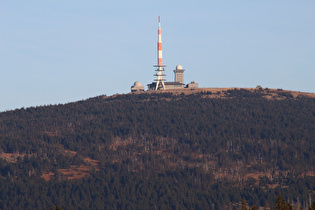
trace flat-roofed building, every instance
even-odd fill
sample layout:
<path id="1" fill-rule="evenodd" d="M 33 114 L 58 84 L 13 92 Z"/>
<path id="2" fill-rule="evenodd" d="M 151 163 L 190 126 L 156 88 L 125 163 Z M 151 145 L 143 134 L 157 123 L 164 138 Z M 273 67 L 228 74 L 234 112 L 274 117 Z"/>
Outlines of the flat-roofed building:
<path id="1" fill-rule="evenodd" d="M 164 82 L 165 86 L 166 91 L 167 90 L 170 89 L 174 89 L 185 88 L 185 84 L 184 83 L 176 82 Z M 155 90 L 156 84 L 156 82 L 154 82 L 147 85 L 148 86 L 148 90 Z"/>
<path id="2" fill-rule="evenodd" d="M 198 88 L 198 83 L 195 83 L 193 80 L 192 82 L 187 84 L 186 87 L 186 88 L 190 89 L 194 89 Z"/>

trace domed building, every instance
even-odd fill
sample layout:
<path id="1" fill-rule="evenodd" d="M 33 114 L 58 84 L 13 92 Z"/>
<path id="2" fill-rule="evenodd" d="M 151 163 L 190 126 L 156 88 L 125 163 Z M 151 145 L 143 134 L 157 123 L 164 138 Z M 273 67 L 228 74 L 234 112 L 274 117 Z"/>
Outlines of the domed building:
<path id="1" fill-rule="evenodd" d="M 185 71 L 182 67 L 181 65 L 177 65 L 175 70 L 173 70 L 173 71 L 175 75 L 175 81 L 173 82 L 177 82 L 185 84 L 184 83 L 184 71 Z"/>
<path id="2" fill-rule="evenodd" d="M 132 87 L 131 85 L 131 92 L 142 91 L 144 91 L 144 86 L 140 83 L 142 82 L 136 81 Z"/>

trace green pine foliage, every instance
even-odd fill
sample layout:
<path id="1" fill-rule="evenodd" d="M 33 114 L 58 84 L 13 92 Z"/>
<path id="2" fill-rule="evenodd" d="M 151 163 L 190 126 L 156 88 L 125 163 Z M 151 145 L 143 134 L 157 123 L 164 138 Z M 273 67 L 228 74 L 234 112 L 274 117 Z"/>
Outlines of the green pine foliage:
<path id="1" fill-rule="evenodd" d="M 110 97 L 102 96 L 68 104 L 26 108 L 0 113 L 0 154 L 12 154 L 15 159 L 0 158 L 0 209 L 48 209 L 57 204 L 64 209 L 161 209 L 165 208 L 178 209 L 224 209 L 242 206 L 242 198 L 248 202 L 247 207 L 254 209 L 260 206 L 283 206 L 282 197 L 276 199 L 279 191 L 290 204 L 307 204 L 310 192 L 315 192 L 315 177 L 304 175 L 308 172 L 314 172 L 315 155 L 315 98 L 295 97 L 284 91 L 278 91 L 278 98 L 266 99 L 271 94 L 269 90 L 250 91 L 246 90 L 230 90 L 222 93 L 224 98 L 211 98 L 214 94 L 210 92 L 204 92 L 188 95 L 174 95 L 170 93 L 117 95 Z M 60 169 L 69 169 L 86 163 L 85 158 L 90 158 L 99 162 L 98 169 L 94 168 L 85 178 L 69 181 Z M 40 177 L 46 172 L 51 172 L 55 175 L 48 181 Z M 247 174 L 259 174 L 259 178 L 247 178 Z"/>

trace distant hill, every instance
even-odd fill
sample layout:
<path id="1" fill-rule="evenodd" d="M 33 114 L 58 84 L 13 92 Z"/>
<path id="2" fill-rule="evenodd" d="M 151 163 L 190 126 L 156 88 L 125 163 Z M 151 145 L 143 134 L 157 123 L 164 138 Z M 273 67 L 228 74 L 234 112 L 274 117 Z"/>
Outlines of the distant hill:
<path id="1" fill-rule="evenodd" d="M 240 206 L 243 198 L 252 206 L 273 206 L 280 191 L 284 198 L 295 205 L 309 206 L 309 199 L 315 199 L 315 94 L 275 89 L 217 88 L 200 88 L 195 90 L 152 91 L 109 96 L 101 96 L 68 104 L 26 108 L 0 113 L 0 209 L 49 208 L 57 204 L 66 209 L 75 208 L 111 209 L 120 208 L 142 209 L 163 208 L 225 209 Z"/>

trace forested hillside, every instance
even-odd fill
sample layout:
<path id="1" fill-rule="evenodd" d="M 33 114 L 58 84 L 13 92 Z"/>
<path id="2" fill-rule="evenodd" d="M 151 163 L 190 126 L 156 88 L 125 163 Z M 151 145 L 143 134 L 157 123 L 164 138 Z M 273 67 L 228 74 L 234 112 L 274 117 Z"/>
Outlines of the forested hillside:
<path id="1" fill-rule="evenodd" d="M 126 209 L 167 209 L 236 209 L 241 206 L 243 198 L 247 201 L 249 206 L 274 206 L 277 196 L 281 193 L 283 198 L 293 205 L 308 208 L 311 199 L 315 200 L 315 98 L 295 95 L 282 90 L 272 91 L 267 89 L 255 90 L 236 89 L 219 92 L 202 91 L 193 94 L 153 93 L 115 95 L 110 97 L 102 96 L 63 105 L 53 105 L 14 110 L 0 113 L 0 209 L 46 209 L 58 205 L 65 209 Z"/>

